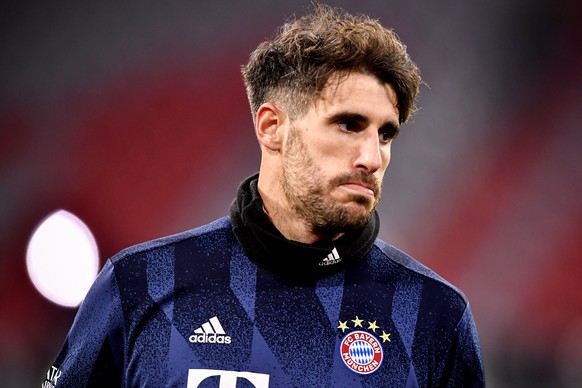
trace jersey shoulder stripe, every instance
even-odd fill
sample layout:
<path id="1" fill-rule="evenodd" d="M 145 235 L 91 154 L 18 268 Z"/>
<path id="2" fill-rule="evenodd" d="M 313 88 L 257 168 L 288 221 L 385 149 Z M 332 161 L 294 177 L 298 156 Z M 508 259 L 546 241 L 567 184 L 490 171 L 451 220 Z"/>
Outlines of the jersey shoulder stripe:
<path id="1" fill-rule="evenodd" d="M 137 255 L 146 253 L 153 250 L 162 249 L 165 247 L 178 244 L 186 240 L 204 236 L 221 230 L 232 231 L 229 217 L 225 216 L 214 221 L 208 224 L 178 233 L 138 244 L 124 249 L 115 255 L 111 257 L 110 261 L 115 265 L 126 258 Z"/>
<path id="2" fill-rule="evenodd" d="M 417 274 L 424 278 L 429 279 L 438 283 L 457 294 L 464 303 L 465 305 L 469 305 L 468 300 L 463 292 L 458 288 L 439 275 L 428 267 L 424 265 L 406 253 L 395 247 L 377 238 L 375 245 L 383 254 L 390 261 L 406 270 Z"/>

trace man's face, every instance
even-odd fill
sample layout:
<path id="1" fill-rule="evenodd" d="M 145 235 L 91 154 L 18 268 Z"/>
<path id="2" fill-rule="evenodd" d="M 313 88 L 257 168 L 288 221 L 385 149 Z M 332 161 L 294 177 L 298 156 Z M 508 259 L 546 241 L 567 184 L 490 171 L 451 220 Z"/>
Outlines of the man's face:
<path id="1" fill-rule="evenodd" d="M 283 191 L 292 211 L 314 231 L 339 233 L 363 227 L 380 199 L 383 176 L 390 160 L 390 149 L 392 141 L 399 129 L 396 93 L 390 85 L 382 84 L 372 76 L 360 73 L 353 73 L 343 78 L 333 77 L 317 102 L 304 115 L 291 123 L 283 148 Z"/>

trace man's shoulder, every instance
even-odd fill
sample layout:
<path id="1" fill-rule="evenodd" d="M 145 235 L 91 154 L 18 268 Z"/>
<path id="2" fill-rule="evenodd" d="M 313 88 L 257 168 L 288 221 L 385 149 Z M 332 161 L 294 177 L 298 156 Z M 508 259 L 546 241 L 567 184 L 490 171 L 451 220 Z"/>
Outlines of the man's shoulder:
<path id="1" fill-rule="evenodd" d="M 172 249 L 178 245 L 185 243 L 190 243 L 195 244 L 218 238 L 232 231 L 230 220 L 229 216 L 225 216 L 206 224 L 189 230 L 137 244 L 122 250 L 111 258 L 110 261 L 114 266 L 132 257 L 146 255 L 155 255 Z"/>
<path id="2" fill-rule="evenodd" d="M 390 264 L 390 269 L 396 269 L 400 272 L 405 274 L 430 283 L 448 293 L 452 293 L 457 295 L 459 300 L 464 307 L 468 304 L 468 300 L 461 290 L 431 269 L 400 249 L 379 239 L 377 239 L 374 245 L 379 253 L 376 257 L 383 261 L 388 260 Z"/>

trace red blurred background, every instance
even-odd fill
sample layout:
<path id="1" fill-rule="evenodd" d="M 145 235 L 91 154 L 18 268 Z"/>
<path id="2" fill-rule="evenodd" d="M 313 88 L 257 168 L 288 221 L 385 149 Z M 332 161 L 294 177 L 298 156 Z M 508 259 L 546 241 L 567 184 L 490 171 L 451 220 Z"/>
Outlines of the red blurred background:
<path id="1" fill-rule="evenodd" d="M 64 339 L 76 311 L 47 302 L 32 286 L 25 269 L 26 244 L 39 221 L 59 208 L 78 215 L 94 232 L 100 251 L 101 263 L 124 247 L 203 224 L 225 214 L 239 182 L 258 169 L 259 152 L 239 70 L 257 44 L 271 35 L 285 19 L 306 12 L 310 2 L 253 0 L 245 2 L 148 1 L 63 3 L 34 1 L 3 3 L 0 14 L 0 239 L 0 380 L 5 387 L 37 386 Z M 380 208 L 383 239 L 403 249 L 463 289 L 470 299 L 481 338 L 490 387 L 573 387 L 582 385 L 582 268 L 577 256 L 582 249 L 582 130 L 582 34 L 579 2 L 498 0 L 486 2 L 356 1 L 328 1 L 355 13 L 368 13 L 396 30 L 424 75 L 418 112 L 396 141 Z"/>

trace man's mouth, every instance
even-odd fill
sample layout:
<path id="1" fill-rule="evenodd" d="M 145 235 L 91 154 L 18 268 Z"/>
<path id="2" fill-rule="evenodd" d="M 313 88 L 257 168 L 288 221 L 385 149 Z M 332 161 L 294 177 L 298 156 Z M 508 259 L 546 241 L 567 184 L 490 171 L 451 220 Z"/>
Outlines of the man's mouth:
<path id="1" fill-rule="evenodd" d="M 338 176 L 330 182 L 332 186 L 338 187 L 342 187 L 350 192 L 361 196 L 375 198 L 380 195 L 380 189 L 378 179 L 373 175 L 360 172 L 354 172 L 356 173 L 342 175 Z"/>
<path id="2" fill-rule="evenodd" d="M 351 183 L 345 183 L 340 186 L 342 186 L 348 189 L 348 190 L 357 192 L 360 194 L 373 197 L 375 196 L 375 192 L 370 186 L 363 183 L 355 183 L 349 182 Z"/>

